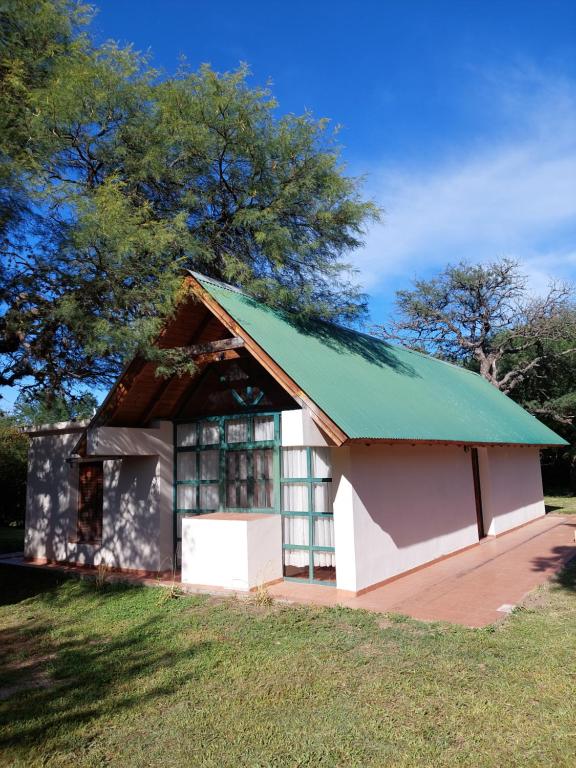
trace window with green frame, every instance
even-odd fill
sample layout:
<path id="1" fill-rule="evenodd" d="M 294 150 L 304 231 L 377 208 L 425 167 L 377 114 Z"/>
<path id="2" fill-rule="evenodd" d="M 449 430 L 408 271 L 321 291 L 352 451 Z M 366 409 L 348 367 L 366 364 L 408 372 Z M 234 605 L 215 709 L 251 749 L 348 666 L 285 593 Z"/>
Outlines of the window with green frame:
<path id="1" fill-rule="evenodd" d="M 280 448 L 280 413 L 253 414 L 211 417 L 175 424 L 174 537 L 178 556 L 182 515 L 222 511 L 235 512 L 242 511 L 282 513 L 284 570 L 285 578 L 334 585 L 336 577 L 331 485 L 330 448 L 292 447 Z"/>
<path id="2" fill-rule="evenodd" d="M 315 583 L 334 584 L 336 580 L 336 570 L 332 505 L 330 448 L 286 447 L 282 449 L 281 476 L 281 497 L 283 524 L 284 578 L 310 581 Z"/>
<path id="3" fill-rule="evenodd" d="M 259 413 L 242 415 L 209 417 L 175 424 L 174 508 L 175 512 L 175 542 L 179 543 L 181 536 L 181 514 L 199 514 L 218 511 L 280 512 L 279 465 L 280 413 Z"/>

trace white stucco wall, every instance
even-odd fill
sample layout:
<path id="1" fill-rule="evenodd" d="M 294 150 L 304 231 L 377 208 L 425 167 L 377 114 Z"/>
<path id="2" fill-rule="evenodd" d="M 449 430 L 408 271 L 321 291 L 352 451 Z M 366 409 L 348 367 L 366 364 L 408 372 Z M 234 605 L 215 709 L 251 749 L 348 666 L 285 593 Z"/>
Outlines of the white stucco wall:
<path id="1" fill-rule="evenodd" d="M 545 514 L 539 452 L 537 448 L 511 447 L 491 447 L 478 449 L 485 531 L 489 535 L 497 535 L 537 518 Z"/>
<path id="2" fill-rule="evenodd" d="M 471 545 L 479 541 L 470 451 L 458 446 L 371 445 L 332 449 L 337 579 L 338 588 L 358 591 L 440 557 Z M 485 532 L 489 535 L 497 535 L 545 514 L 538 449 L 530 448 L 479 448 L 479 458 Z"/>
<path id="3" fill-rule="evenodd" d="M 368 446 L 350 446 L 347 457 L 338 449 L 333 450 L 335 500 L 334 504 L 337 572 L 337 584 L 339 588 L 358 591 L 442 556 L 475 543 L 478 539 L 473 482 L 470 455 L 460 447 L 438 447 L 401 445 L 391 446 L 372 444 Z"/>
<path id="4" fill-rule="evenodd" d="M 75 522 L 76 499 L 78 471 L 77 467 L 65 462 L 81 435 L 82 424 L 61 423 L 50 426 L 35 428 L 30 434 L 30 443 L 28 459 L 28 479 L 27 488 L 24 553 L 29 558 L 55 560 L 66 560 L 68 553 L 68 543 L 69 533 Z"/>
<path id="5" fill-rule="evenodd" d="M 172 424 L 168 422 L 158 422 L 154 427 L 143 430 L 110 428 L 100 435 L 106 438 L 88 443 L 97 452 L 93 455 L 122 455 L 122 451 L 133 453 L 120 459 L 104 459 L 104 493 L 102 541 L 94 544 L 76 542 L 78 465 L 65 463 L 80 434 L 33 436 L 28 481 L 27 530 L 25 554 L 29 557 L 61 560 L 88 565 L 97 565 L 102 562 L 116 568 L 147 571 L 170 570 L 172 566 L 173 484 Z"/>
<path id="6" fill-rule="evenodd" d="M 281 444 L 285 447 L 298 447 L 302 446 L 317 447 L 324 447 L 330 444 L 326 437 L 316 424 L 313 419 L 308 409 L 304 408 L 281 412 Z"/>

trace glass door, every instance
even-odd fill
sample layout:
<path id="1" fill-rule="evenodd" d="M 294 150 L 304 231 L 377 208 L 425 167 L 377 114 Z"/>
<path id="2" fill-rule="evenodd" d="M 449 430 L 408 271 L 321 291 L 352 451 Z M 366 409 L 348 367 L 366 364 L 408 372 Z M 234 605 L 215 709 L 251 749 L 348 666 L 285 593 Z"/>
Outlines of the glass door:
<path id="1" fill-rule="evenodd" d="M 284 576 L 289 579 L 303 580 L 315 583 L 334 584 L 336 580 L 336 570 L 331 488 L 330 448 L 282 448 L 282 501 Z"/>

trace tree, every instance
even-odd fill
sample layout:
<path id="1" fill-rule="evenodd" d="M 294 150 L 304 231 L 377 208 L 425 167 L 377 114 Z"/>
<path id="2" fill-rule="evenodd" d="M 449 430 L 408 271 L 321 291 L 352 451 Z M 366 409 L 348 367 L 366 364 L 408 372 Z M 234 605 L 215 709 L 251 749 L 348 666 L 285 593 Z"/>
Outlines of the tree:
<path id="1" fill-rule="evenodd" d="M 174 309 L 183 268 L 194 269 L 242 287 L 259 299 L 306 316 L 310 314 L 351 322 L 365 311 L 365 301 L 345 261 L 346 254 L 360 244 L 365 223 L 379 212 L 360 197 L 358 180 L 346 176 L 340 164 L 338 146 L 326 120 L 315 120 L 310 114 L 278 116 L 278 107 L 267 88 L 249 87 L 247 67 L 221 75 L 204 66 L 197 73 L 183 69 L 171 77 L 161 77 L 134 50 L 110 44 L 98 47 L 77 26 L 86 22 L 88 11 L 78 20 L 65 0 L 27 0 L 16 17 L 15 5 L 9 4 L 5 23 L 36 27 L 40 8 L 51 7 L 66 16 L 71 35 L 50 60 L 49 76 L 26 87 L 30 158 L 25 170 L 15 164 L 18 183 L 29 201 L 29 215 L 4 238 L 0 330 L 0 383 L 48 392 L 54 398 L 79 394 L 83 387 L 111 384 L 125 358 L 137 350 L 148 357 L 159 356 L 151 343 L 163 321 Z M 157 360 L 162 370 L 190 370 L 188 356 L 173 354 Z M 7 148 L 4 153 L 12 160 L 18 153 Z"/>
<path id="2" fill-rule="evenodd" d="M 59 60 L 70 54 L 74 44 L 74 36 L 89 19 L 90 10 L 87 6 L 67 0 L 5 0 L 0 11 L 0 236 L 25 216 L 28 204 L 25 177 L 37 168 L 38 155 L 42 149 L 35 135 L 33 93 L 39 89 L 46 88 L 53 78 Z"/>
<path id="3" fill-rule="evenodd" d="M 576 312 L 572 287 L 564 284 L 552 284 L 545 296 L 535 297 L 528 292 L 527 279 L 521 272 L 519 264 L 507 258 L 485 265 L 460 264 L 446 267 L 440 274 L 429 280 L 415 280 L 413 289 L 397 291 L 396 310 L 392 322 L 376 329 L 379 334 L 449 360 L 476 366 L 482 376 L 508 395 L 529 379 L 534 379 L 551 364 L 573 355 L 576 351 Z"/>
<path id="4" fill-rule="evenodd" d="M 15 418 L 0 412 L 0 484 L 2 488 L 2 496 L 0 502 L 0 525 L 22 524 L 25 516 L 28 443 L 28 436 L 24 434 Z"/>
<path id="5" fill-rule="evenodd" d="M 67 400 L 59 398 L 48 397 L 46 392 L 27 392 L 20 395 L 16 401 L 12 417 L 16 423 L 22 427 L 27 427 L 36 425 L 51 424 L 64 421 L 90 419 L 93 415 L 98 404 L 94 395 L 90 393 L 84 393 L 76 398 Z"/>

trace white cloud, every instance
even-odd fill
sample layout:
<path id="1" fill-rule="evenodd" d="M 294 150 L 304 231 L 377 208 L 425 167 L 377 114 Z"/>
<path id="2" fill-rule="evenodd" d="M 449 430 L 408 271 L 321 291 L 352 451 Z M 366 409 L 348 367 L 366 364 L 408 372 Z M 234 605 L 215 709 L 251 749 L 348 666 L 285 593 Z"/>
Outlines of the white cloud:
<path id="1" fill-rule="evenodd" d="M 500 138 L 483 144 L 451 149 L 449 157 L 421 171 L 385 166 L 370 175 L 369 192 L 385 210 L 384 222 L 371 229 L 364 249 L 355 256 L 355 264 L 367 289 L 375 293 L 390 280 L 395 282 L 460 259 L 485 261 L 504 255 L 519 258 L 536 289 L 543 287 L 551 276 L 566 278 L 576 277 L 576 84 L 548 79 L 531 72 L 501 90 L 493 103 L 495 132 Z"/>

